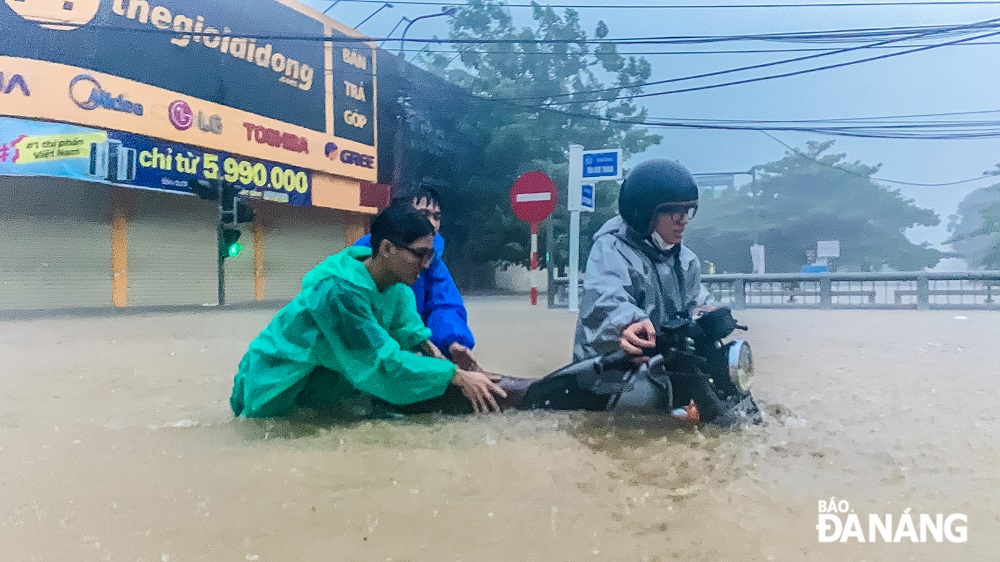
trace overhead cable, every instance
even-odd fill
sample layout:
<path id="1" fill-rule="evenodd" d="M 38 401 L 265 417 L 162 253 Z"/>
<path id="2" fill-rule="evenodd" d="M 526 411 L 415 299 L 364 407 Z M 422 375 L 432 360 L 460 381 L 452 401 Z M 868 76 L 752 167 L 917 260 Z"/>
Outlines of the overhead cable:
<path id="1" fill-rule="evenodd" d="M 886 8 L 933 6 L 972 6 L 999 5 L 1000 1 L 990 0 L 959 0 L 955 1 L 939 0 L 929 0 L 925 1 L 913 0 L 914 1 L 882 2 L 820 2 L 786 3 L 745 3 L 689 4 L 578 4 L 546 4 L 542 7 L 561 9 L 613 9 L 617 10 L 648 9 L 765 9 L 783 8 L 781 9 L 882 7 Z M 396 0 L 394 4 L 403 5 L 452 7 L 456 2 L 404 0 Z M 363 4 L 382 4 L 385 0 L 339 0 L 343 2 Z M 501 5 L 506 8 L 533 8 L 533 4 L 523 3 L 505 3 Z"/>

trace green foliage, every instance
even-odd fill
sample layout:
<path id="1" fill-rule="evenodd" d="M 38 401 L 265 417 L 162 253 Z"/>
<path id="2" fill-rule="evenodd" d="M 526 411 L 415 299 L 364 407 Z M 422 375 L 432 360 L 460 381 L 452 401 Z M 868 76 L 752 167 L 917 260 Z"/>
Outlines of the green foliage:
<path id="1" fill-rule="evenodd" d="M 951 217 L 952 221 L 948 228 L 952 235 L 948 243 L 969 263 L 970 267 L 994 269 L 1000 268 L 1000 184 L 995 184 L 990 186 L 978 189 L 971 193 L 960 203 L 957 214 Z M 984 173 L 984 175 L 1000 175 L 1000 163 L 995 169 Z"/>
<path id="2" fill-rule="evenodd" d="M 846 153 L 826 154 L 835 142 L 808 142 L 805 152 L 788 152 L 782 159 L 756 167 L 755 181 L 738 189 L 721 192 L 703 191 L 699 214 L 687 229 L 686 242 L 704 259 L 715 262 L 718 272 L 748 272 L 752 269 L 749 248 L 756 241 L 766 246 L 767 272 L 795 272 L 804 264 L 807 250 L 815 249 L 817 240 L 840 240 L 842 256 L 832 262 L 839 271 L 874 271 L 887 267 L 898 270 L 919 270 L 936 265 L 942 255 L 937 250 L 908 242 L 904 231 L 914 226 L 935 226 L 941 219 L 931 210 L 918 207 L 897 190 L 880 185 L 870 178 L 879 167 L 846 160 Z"/>
<path id="3" fill-rule="evenodd" d="M 529 258 L 529 228 L 510 211 L 508 191 L 519 174 L 534 170 L 546 171 L 559 187 L 559 203 L 555 215 L 558 239 L 565 239 L 568 225 L 566 210 L 567 154 L 569 144 L 576 143 L 588 148 L 621 147 L 627 157 L 660 142 L 661 137 L 633 125 L 569 116 L 541 107 L 548 102 L 571 102 L 554 108 L 570 114 L 642 121 L 647 111 L 627 99 L 614 98 L 639 93 L 651 74 L 651 65 L 642 57 L 620 55 L 613 44 L 593 46 L 584 42 L 588 37 L 575 10 L 556 11 L 535 3 L 532 11 L 533 27 L 517 28 L 504 4 L 491 0 L 471 0 L 451 20 L 450 38 L 465 40 L 502 40 L 510 43 L 457 43 L 455 55 L 422 56 L 424 67 L 480 97 L 518 99 L 479 101 L 472 103 L 460 119 L 460 132 L 482 151 L 479 157 L 455 163 L 456 169 L 451 178 L 454 189 L 447 192 L 442 229 L 448 239 L 448 254 L 480 262 L 496 260 L 527 265 Z M 596 216 L 583 216 L 581 232 L 586 240 L 615 211 L 606 207 Z M 598 205 L 611 204 L 618 194 L 615 183 L 597 186 Z M 606 23 L 598 22 L 594 35 L 601 38 L 609 33 Z M 566 263 L 564 250 L 553 256 L 557 263 Z M 564 40 L 560 43 L 538 43 L 537 40 Z M 589 92 L 609 88 L 608 92 Z"/>

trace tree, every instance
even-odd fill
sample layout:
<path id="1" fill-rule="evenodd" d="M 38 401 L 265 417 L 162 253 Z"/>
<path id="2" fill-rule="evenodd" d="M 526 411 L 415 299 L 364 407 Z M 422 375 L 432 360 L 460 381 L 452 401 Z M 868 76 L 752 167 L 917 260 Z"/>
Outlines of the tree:
<path id="1" fill-rule="evenodd" d="M 448 258 L 528 264 L 528 227 L 509 210 L 508 191 L 519 174 L 533 170 L 545 170 L 560 187 L 567 184 L 567 145 L 574 143 L 590 148 L 621 147 L 627 157 L 660 142 L 661 137 L 628 123 L 601 121 L 595 116 L 627 121 L 643 121 L 647 111 L 627 98 L 640 93 L 651 73 L 651 65 L 642 57 L 620 55 L 613 43 L 591 45 L 575 10 L 567 9 L 560 13 L 533 2 L 533 27 L 516 28 L 507 7 L 495 0 L 471 0 L 451 19 L 450 38 L 470 42 L 456 43 L 454 55 L 423 54 L 420 61 L 430 71 L 467 90 L 474 101 L 463 100 L 464 113 L 459 121 L 462 136 L 479 148 L 479 156 L 455 163 L 449 182 L 453 188 L 446 193 L 443 231 L 448 237 Z M 566 188 L 561 189 L 555 217 L 558 239 L 566 238 Z M 589 240 L 601 218 L 610 218 L 613 209 L 581 220 L 583 238 Z M 599 205 L 612 204 L 618 193 L 615 183 L 597 185 Z M 604 22 L 598 22 L 594 35 L 600 39 L 610 33 Z M 564 252 L 555 252 L 553 258 L 563 264 Z"/>
<path id="2" fill-rule="evenodd" d="M 912 244 L 905 236 L 905 230 L 918 225 L 935 226 L 941 221 L 933 210 L 917 207 L 911 199 L 871 179 L 880 167 L 846 161 L 845 153 L 825 154 L 835 142 L 807 142 L 807 150 L 787 152 L 782 159 L 755 167 L 757 174 L 754 181 L 737 189 L 720 192 L 706 189 L 699 213 L 688 229 L 687 241 L 703 258 L 715 262 L 718 271 L 748 272 L 752 269 L 749 248 L 755 241 L 765 245 L 768 272 L 795 272 L 804 264 L 807 250 L 814 249 L 818 240 L 840 240 L 841 256 L 833 262 L 842 271 L 875 271 L 886 267 L 898 270 L 918 270 L 934 266 L 942 256 L 940 252 L 925 245 Z"/>
<path id="3" fill-rule="evenodd" d="M 1000 268 L 1000 183 L 972 191 L 959 205 L 957 213 L 951 217 L 949 227 L 952 237 L 947 241 L 968 263 L 971 268 Z M 984 175 L 1000 175 L 1000 164 L 993 170 L 984 172 Z"/>

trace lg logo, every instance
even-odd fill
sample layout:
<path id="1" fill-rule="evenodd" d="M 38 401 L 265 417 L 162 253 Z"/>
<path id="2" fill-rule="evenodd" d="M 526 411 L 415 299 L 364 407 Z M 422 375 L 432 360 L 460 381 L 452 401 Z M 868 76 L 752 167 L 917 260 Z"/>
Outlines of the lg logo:
<path id="1" fill-rule="evenodd" d="M 171 123 L 177 130 L 187 130 L 193 125 L 194 121 L 193 111 L 189 104 L 181 100 L 177 100 L 168 105 L 168 116 Z"/>
<path id="2" fill-rule="evenodd" d="M 219 115 L 206 116 L 199 110 L 198 117 L 198 125 L 201 130 L 206 132 L 210 132 L 217 135 L 223 133 L 223 126 L 221 118 Z"/>
<path id="3" fill-rule="evenodd" d="M 188 103 L 182 100 L 176 100 L 168 106 L 168 119 L 175 128 L 182 131 L 191 128 L 195 121 L 194 111 Z M 198 111 L 197 121 L 199 130 L 216 134 L 221 134 L 223 130 L 222 118 L 218 115 L 206 116 L 203 111 Z"/>

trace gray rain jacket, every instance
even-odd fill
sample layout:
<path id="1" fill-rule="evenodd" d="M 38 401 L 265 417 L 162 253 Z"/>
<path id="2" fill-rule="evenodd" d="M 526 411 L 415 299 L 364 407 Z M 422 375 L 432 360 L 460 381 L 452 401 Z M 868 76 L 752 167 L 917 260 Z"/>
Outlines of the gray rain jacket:
<path id="1" fill-rule="evenodd" d="M 642 240 L 634 230 L 630 229 L 619 215 L 605 223 L 594 236 L 594 244 L 589 256 L 584 277 L 582 297 L 574 344 L 573 360 L 578 361 L 610 353 L 620 348 L 620 338 L 624 329 L 635 322 L 649 318 L 657 328 L 672 315 L 682 311 L 691 312 L 695 307 L 712 304 L 712 296 L 701 284 L 699 259 L 693 251 L 681 244 L 679 254 L 683 276 L 683 296 L 674 272 L 674 255 L 654 247 L 651 242 Z"/>

